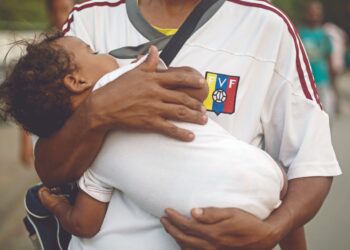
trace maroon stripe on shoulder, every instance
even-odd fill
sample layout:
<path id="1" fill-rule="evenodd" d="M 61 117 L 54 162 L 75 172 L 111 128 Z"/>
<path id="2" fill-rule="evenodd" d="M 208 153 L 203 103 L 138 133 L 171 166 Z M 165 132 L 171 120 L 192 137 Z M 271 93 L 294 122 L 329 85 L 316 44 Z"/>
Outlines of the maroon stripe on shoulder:
<path id="1" fill-rule="evenodd" d="M 309 62 L 308 57 L 302 42 L 300 37 L 298 33 L 296 36 L 296 37 L 300 45 L 300 47 L 299 45 L 302 54 L 303 60 L 308 76 L 313 92 L 313 95 L 317 103 L 322 110 L 323 110 L 323 107 L 321 102 L 319 96 L 317 89 L 316 84 L 313 73 L 312 72 L 311 66 Z M 293 28 L 296 35 L 297 31 L 297 30 L 293 23 L 289 19 L 289 21 Z M 265 1 L 267 0 L 260 0 L 270 4 L 272 3 Z M 285 16 L 287 16 L 284 12 L 280 10 Z"/>
<path id="2" fill-rule="evenodd" d="M 78 7 L 74 7 L 72 11 L 80 11 L 84 9 L 93 7 L 97 6 L 102 7 L 102 6 L 115 7 L 125 3 L 126 0 L 120 0 L 120 1 L 112 3 L 110 2 L 94 2 L 88 3 Z"/>
<path id="3" fill-rule="evenodd" d="M 72 14 L 71 18 L 69 18 L 66 22 L 67 27 L 62 31 L 65 36 L 66 34 L 70 29 L 71 27 L 71 23 L 74 21 L 74 17 Z"/>
<path id="4" fill-rule="evenodd" d="M 302 42 L 300 36 L 298 35 L 300 34 L 296 35 L 298 41 L 300 45 L 300 49 L 302 54 L 303 60 L 308 76 L 313 92 L 313 95 L 317 103 L 323 111 L 323 107 L 319 97 L 318 91 L 316 85 L 316 84 L 313 73 L 312 72 L 311 66 L 309 62 L 308 57 Z M 293 23 L 294 22 L 289 21 L 293 28 L 295 33 L 297 33 L 297 30 Z M 272 4 L 266 0 L 260 0 L 266 2 L 269 4 Z M 287 16 L 284 12 L 280 10 L 285 16 Z"/>
<path id="5" fill-rule="evenodd" d="M 323 107 L 321 102 L 319 96 L 317 89 L 316 84 L 312 71 L 306 52 L 300 37 L 298 33 L 296 36 L 298 41 L 300 45 L 300 49 L 302 54 L 303 60 L 308 76 L 313 92 L 314 97 L 317 103 L 322 110 L 323 110 Z M 293 28 L 295 33 L 297 33 L 297 30 L 293 23 L 289 20 L 289 21 Z M 285 16 L 287 16 L 284 12 L 280 10 Z M 260 0 L 265 2 L 267 0 Z M 267 2 L 270 4 L 272 3 Z"/>
<path id="6" fill-rule="evenodd" d="M 241 5 L 245 6 L 254 7 L 265 9 L 273 12 L 282 18 L 283 20 L 286 24 L 288 28 L 288 30 L 292 37 L 295 45 L 296 53 L 296 63 L 298 75 L 300 80 L 303 92 L 306 98 L 310 100 L 313 100 L 311 95 L 308 89 L 306 81 L 303 70 L 301 64 L 301 62 L 299 54 L 298 37 L 292 27 L 289 20 L 285 17 L 282 11 L 281 12 L 277 10 L 270 6 L 264 5 L 257 2 L 254 3 L 250 2 L 246 2 L 239 0 L 228 0 L 228 1 Z"/>
<path id="7" fill-rule="evenodd" d="M 304 63 L 307 70 L 308 76 L 310 80 L 313 91 L 313 93 L 314 97 L 318 104 L 321 108 L 322 110 L 323 108 L 317 89 L 316 84 L 308 59 L 306 52 L 302 44 L 302 42 L 299 36 L 298 37 L 299 42 L 301 45 L 301 50 L 303 57 Z"/>
<path id="8" fill-rule="evenodd" d="M 93 2 L 85 4 L 86 5 L 78 6 L 74 7 L 71 12 L 72 14 L 74 11 L 78 11 L 78 12 L 88 8 L 95 7 L 106 7 L 104 6 L 111 7 L 116 7 L 126 2 L 126 0 L 120 0 L 120 1 L 112 3 L 110 2 Z M 71 25 L 74 20 L 74 16 L 73 16 L 66 21 L 67 26 L 63 31 L 64 35 L 65 34 L 70 30 Z"/>

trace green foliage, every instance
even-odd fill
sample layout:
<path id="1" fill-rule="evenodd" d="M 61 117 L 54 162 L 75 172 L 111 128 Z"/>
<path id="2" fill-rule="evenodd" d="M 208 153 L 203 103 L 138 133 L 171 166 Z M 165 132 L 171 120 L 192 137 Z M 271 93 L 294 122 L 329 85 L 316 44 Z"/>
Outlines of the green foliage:
<path id="1" fill-rule="evenodd" d="M 0 0 L 0 29 L 15 29 L 24 30 L 43 29 L 48 26 L 47 15 L 44 0 Z"/>

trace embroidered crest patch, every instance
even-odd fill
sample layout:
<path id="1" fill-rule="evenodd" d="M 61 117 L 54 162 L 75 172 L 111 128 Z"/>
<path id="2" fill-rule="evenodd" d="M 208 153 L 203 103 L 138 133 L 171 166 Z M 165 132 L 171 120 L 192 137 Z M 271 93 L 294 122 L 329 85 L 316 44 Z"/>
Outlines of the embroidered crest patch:
<path id="1" fill-rule="evenodd" d="M 220 115 L 221 113 L 228 114 L 233 114 L 235 111 L 236 99 L 239 81 L 241 77 L 214 73 L 208 72 L 206 74 L 206 79 L 208 83 L 209 87 L 209 93 L 207 99 L 203 102 L 207 110 L 216 113 L 216 115 Z"/>

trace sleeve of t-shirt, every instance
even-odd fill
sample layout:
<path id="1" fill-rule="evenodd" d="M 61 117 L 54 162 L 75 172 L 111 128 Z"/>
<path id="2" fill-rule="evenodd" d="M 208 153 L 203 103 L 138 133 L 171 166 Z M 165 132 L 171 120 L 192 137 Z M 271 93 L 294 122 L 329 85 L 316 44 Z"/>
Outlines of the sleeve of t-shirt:
<path id="1" fill-rule="evenodd" d="M 333 176 L 340 175 L 341 171 L 332 145 L 328 115 L 322 110 L 310 67 L 307 57 L 304 53 L 304 49 L 297 34 L 286 27 L 281 35 L 280 47 L 275 49 L 279 52 L 276 57 L 275 68 L 264 105 L 261 120 L 263 124 L 265 149 L 273 158 L 287 169 L 289 179 L 316 176 Z"/>
<path id="2" fill-rule="evenodd" d="M 83 12 L 78 11 L 77 9 L 80 5 L 76 5 L 72 12 L 70 14 L 67 20 L 62 29 L 63 33 L 67 36 L 72 36 L 77 37 L 83 41 L 87 44 L 89 44 L 94 50 L 93 45 L 93 41 L 91 35 L 89 34 L 89 30 L 87 26 L 90 22 L 88 20 L 84 20 L 90 16 L 88 15 L 92 15 L 91 10 L 87 10 Z"/>
<path id="3" fill-rule="evenodd" d="M 112 193 L 113 191 L 113 187 L 112 187 L 101 180 L 90 169 L 88 169 L 83 175 L 80 179 L 78 183 L 80 189 L 93 198 L 101 202 L 108 203 L 111 199 Z"/>

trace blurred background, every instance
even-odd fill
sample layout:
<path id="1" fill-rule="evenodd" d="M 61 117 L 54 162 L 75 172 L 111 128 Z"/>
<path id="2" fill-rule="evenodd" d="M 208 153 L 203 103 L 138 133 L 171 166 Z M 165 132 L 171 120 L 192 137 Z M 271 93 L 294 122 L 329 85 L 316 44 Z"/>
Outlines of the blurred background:
<path id="1" fill-rule="evenodd" d="M 331 118 L 333 141 L 336 152 L 344 173 L 343 175 L 335 179 L 332 190 L 322 209 L 315 219 L 306 226 L 309 250 L 350 250 L 350 244 L 350 198 L 348 194 L 350 179 L 350 174 L 347 168 L 350 163 L 349 143 L 350 139 L 349 127 L 350 123 L 350 54 L 349 50 L 350 20 L 350 0 L 325 0 L 316 3 L 305 0 L 277 0 L 273 2 L 289 15 L 298 28 L 310 58 L 317 82 L 323 104 Z M 27 236 L 22 221 L 25 214 L 23 206 L 23 198 L 27 187 L 38 182 L 33 166 L 33 159 L 30 138 L 27 134 L 15 125 L 4 121 L 0 119 L 0 223 L 0 249 L 9 250 L 33 249 L 31 243 Z M 31 39 L 52 26 L 61 27 L 73 5 L 73 0 L 0 0 L 0 83 L 4 78 L 7 64 L 16 59 L 22 52 L 17 46 L 8 53 L 14 41 L 21 39 Z M 328 71 L 322 73 L 322 69 Z"/>

